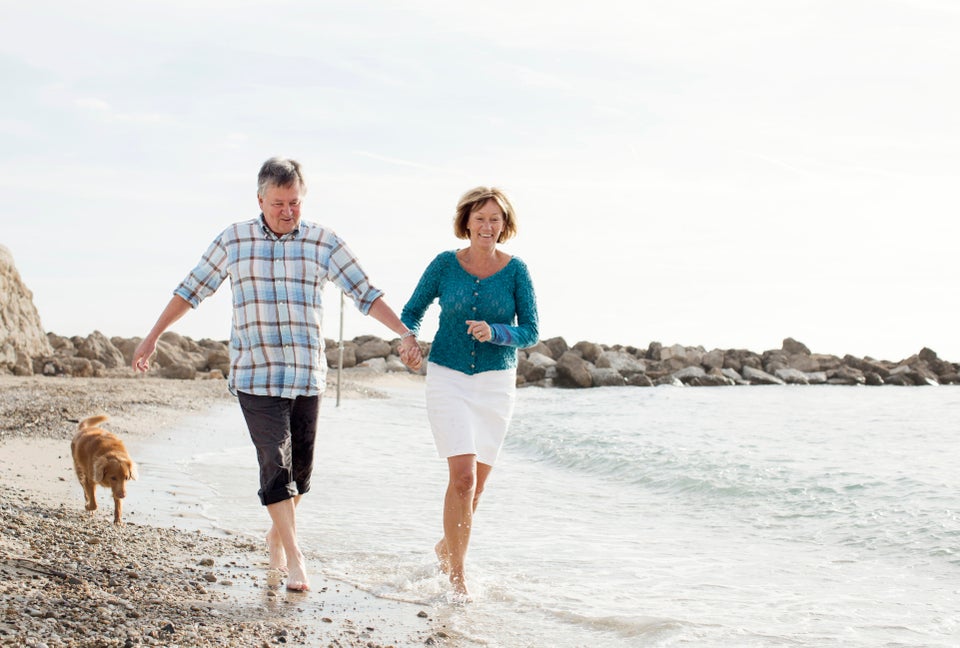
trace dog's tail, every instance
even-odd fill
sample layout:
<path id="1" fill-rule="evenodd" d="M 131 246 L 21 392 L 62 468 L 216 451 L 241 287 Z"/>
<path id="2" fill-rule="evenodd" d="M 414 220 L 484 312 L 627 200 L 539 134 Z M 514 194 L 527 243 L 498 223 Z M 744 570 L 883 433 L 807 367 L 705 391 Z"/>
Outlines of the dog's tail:
<path id="1" fill-rule="evenodd" d="M 78 427 L 80 431 L 90 428 L 94 427 L 110 419 L 108 415 L 99 415 L 97 416 L 89 417 L 81 420 Z"/>

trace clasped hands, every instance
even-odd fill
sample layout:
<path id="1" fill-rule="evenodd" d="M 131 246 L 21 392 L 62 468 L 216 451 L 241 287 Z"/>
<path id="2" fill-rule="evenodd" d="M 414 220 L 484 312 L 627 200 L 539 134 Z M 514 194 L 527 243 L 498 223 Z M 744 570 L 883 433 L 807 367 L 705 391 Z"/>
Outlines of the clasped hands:
<path id="1" fill-rule="evenodd" d="M 410 335 L 401 339 L 399 350 L 399 355 L 402 362 L 406 366 L 412 371 L 419 371 L 422 365 L 423 358 L 421 349 L 417 341 L 415 336 Z"/>

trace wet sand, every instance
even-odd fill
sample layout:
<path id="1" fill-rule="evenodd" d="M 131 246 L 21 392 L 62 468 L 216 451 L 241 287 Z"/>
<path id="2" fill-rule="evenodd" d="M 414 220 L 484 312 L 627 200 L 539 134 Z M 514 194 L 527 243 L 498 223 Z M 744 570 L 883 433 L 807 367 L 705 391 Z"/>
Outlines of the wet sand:
<path id="1" fill-rule="evenodd" d="M 124 437 L 159 435 L 184 418 L 233 399 L 222 380 L 183 381 L 141 377 L 59 378 L 0 376 L 0 645 L 33 646 L 269 646 L 282 645 L 367 647 L 445 645 L 447 637 L 422 606 L 377 598 L 350 585 L 311 574 L 311 593 L 287 593 L 278 574 L 267 569 L 265 547 L 246 538 L 217 536 L 167 526 L 163 521 L 128 521 L 122 528 L 112 525 L 113 502 L 105 488 L 98 489 L 99 510 L 86 513 L 73 470 L 69 445 L 79 419 L 104 412 L 112 417 L 105 427 Z M 376 385 L 409 378 L 347 371 L 342 398 L 379 397 Z M 137 497 L 133 481 L 128 498 Z M 325 398 L 335 397 L 331 386 Z"/>

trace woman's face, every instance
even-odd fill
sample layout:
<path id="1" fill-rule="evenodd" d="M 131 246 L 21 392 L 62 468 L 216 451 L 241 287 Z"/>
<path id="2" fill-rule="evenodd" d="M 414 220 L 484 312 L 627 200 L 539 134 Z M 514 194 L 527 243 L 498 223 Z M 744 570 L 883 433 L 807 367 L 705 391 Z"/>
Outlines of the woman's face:
<path id="1" fill-rule="evenodd" d="M 467 223 L 467 227 L 471 244 L 487 246 L 495 246 L 504 228 L 504 214 L 496 200 L 490 198 L 470 213 Z"/>

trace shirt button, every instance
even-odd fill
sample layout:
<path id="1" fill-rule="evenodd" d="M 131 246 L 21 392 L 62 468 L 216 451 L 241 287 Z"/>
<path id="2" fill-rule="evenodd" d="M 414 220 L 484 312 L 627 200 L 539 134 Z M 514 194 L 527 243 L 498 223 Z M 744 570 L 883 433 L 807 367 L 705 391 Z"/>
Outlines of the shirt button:
<path id="1" fill-rule="evenodd" d="M 471 369 L 473 369 L 476 367 L 474 366 L 476 365 L 472 364 L 470 365 Z"/>
<path id="2" fill-rule="evenodd" d="M 479 293 L 478 292 L 474 292 L 473 294 L 474 296 L 478 296 Z"/>
<path id="3" fill-rule="evenodd" d="M 474 305 L 472 308 L 473 311 L 476 311 L 477 309 L 476 305 L 475 307 Z"/>
<path id="4" fill-rule="evenodd" d="M 475 356 L 475 352 L 473 351 L 471 351 L 471 356 Z"/>

